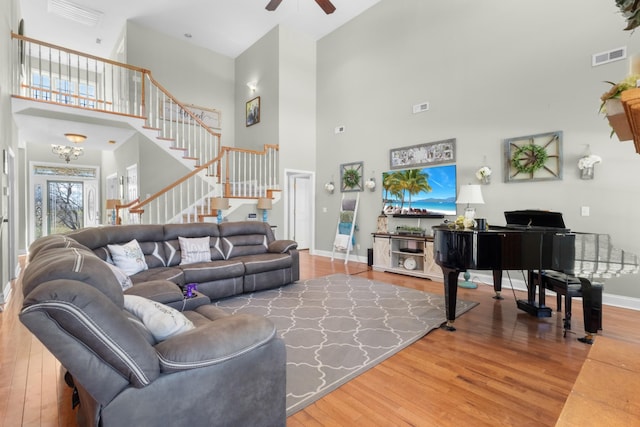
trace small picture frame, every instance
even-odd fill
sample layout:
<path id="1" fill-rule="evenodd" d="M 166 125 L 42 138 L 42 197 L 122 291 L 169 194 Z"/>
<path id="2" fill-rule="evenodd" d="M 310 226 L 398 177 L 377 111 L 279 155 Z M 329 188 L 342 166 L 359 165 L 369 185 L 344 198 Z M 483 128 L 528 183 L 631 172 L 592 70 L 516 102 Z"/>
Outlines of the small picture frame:
<path id="1" fill-rule="evenodd" d="M 252 99 L 246 103 L 246 125 L 247 127 L 251 126 L 260 122 L 260 96 Z"/>

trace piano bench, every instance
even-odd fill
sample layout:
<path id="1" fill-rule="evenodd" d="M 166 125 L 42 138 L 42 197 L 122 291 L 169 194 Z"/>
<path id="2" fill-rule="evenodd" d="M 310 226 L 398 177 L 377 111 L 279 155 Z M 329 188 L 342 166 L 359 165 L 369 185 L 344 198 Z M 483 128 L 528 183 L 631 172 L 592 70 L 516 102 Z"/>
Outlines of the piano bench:
<path id="1" fill-rule="evenodd" d="M 580 278 L 556 271 L 551 270 L 541 271 L 541 286 L 556 293 L 557 301 L 557 311 L 561 313 L 562 300 L 562 296 L 566 297 L 564 306 L 565 316 L 563 320 L 565 330 L 571 330 L 571 323 L 572 301 L 572 297 L 582 297 L 582 287 Z M 599 296 L 600 305 L 603 286 L 601 283 L 591 283 L 592 288 Z M 536 280 L 539 273 L 535 272 L 534 276 Z"/>

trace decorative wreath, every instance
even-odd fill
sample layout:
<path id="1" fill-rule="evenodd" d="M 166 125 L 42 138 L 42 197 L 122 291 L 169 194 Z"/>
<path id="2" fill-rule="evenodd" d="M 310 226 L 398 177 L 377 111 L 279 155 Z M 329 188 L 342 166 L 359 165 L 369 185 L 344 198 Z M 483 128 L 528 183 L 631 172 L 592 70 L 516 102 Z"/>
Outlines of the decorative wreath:
<path id="1" fill-rule="evenodd" d="M 545 149 L 541 146 L 533 144 L 528 144 L 516 148 L 513 153 L 511 161 L 511 166 L 520 173 L 533 173 L 543 167 L 548 159 L 548 155 Z"/>
<path id="2" fill-rule="evenodd" d="M 343 173 L 343 183 L 345 188 L 354 188 L 360 185 L 360 175 L 358 170 L 354 169 L 346 169 Z"/>

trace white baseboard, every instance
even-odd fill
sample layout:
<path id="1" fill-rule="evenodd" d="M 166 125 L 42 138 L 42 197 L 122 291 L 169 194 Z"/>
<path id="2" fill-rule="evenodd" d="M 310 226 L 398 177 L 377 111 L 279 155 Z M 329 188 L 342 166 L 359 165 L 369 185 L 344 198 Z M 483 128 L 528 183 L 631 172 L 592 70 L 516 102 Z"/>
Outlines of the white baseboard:
<path id="1" fill-rule="evenodd" d="M 640 298 L 624 296 L 613 294 L 609 294 L 605 292 L 603 295 L 603 305 L 607 305 L 612 306 L 640 311 Z M 505 274 L 502 281 L 502 293 L 504 297 L 505 290 L 512 290 L 526 291 L 527 289 L 524 279 L 511 279 Z M 471 281 L 478 283 L 480 285 L 487 285 L 493 287 L 493 276 L 484 272 L 474 271 L 470 271 L 471 277 Z M 367 263 L 367 257 L 350 254 L 349 261 Z M 331 251 L 323 251 L 313 250 L 309 254 L 331 258 L 332 254 Z M 336 252 L 334 259 L 344 260 L 346 254 L 341 252 Z M 549 291 L 547 294 L 552 296 L 556 294 Z"/>

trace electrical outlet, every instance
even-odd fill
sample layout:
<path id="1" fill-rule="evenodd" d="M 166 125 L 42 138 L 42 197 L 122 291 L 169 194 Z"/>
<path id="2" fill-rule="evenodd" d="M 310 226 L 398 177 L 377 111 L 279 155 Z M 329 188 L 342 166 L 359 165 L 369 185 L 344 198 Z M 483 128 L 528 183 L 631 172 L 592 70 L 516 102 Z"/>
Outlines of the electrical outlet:
<path id="1" fill-rule="evenodd" d="M 361 247 L 360 244 L 356 244 L 356 249 L 359 250 L 360 250 Z"/>

